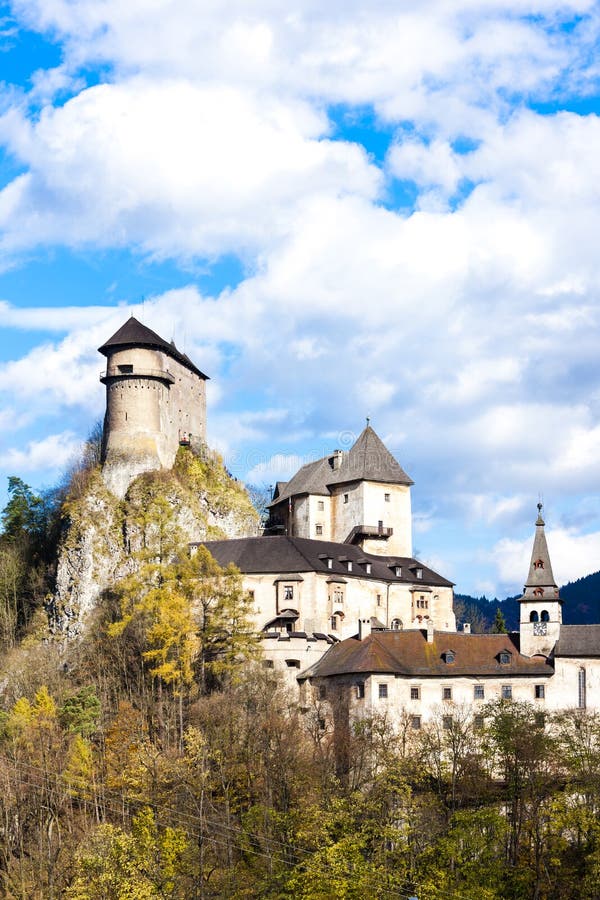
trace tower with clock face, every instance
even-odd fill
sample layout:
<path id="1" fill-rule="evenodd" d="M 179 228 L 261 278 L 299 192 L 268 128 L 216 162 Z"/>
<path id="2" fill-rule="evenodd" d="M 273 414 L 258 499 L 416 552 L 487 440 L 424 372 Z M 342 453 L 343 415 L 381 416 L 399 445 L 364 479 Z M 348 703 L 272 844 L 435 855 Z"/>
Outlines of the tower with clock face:
<path id="1" fill-rule="evenodd" d="M 553 575 L 545 533 L 545 524 L 542 514 L 542 504 L 538 502 L 538 515 L 529 572 L 523 595 L 520 599 L 520 651 L 527 656 L 540 655 L 549 656 L 559 636 L 562 619 L 562 601 Z"/>

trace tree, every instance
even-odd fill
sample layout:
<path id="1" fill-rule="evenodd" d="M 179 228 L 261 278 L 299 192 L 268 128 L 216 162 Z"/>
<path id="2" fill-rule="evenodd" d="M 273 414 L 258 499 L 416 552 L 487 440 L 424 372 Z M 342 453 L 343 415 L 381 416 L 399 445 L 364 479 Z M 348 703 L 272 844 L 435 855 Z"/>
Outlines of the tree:
<path id="1" fill-rule="evenodd" d="M 491 632 L 497 634 L 503 634 L 507 633 L 507 629 L 505 620 L 504 616 L 500 607 L 497 607 L 494 622 L 492 626 Z"/>

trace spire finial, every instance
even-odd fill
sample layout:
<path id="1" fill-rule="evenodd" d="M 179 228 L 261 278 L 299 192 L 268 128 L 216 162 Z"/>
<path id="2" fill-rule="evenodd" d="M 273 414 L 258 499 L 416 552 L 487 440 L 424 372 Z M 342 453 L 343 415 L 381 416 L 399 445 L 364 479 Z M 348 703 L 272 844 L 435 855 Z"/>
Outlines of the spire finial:
<path id="1" fill-rule="evenodd" d="M 366 418 L 366 424 L 368 428 L 370 425 L 370 418 L 368 415 Z"/>
<path id="2" fill-rule="evenodd" d="M 537 503 L 538 515 L 536 522 L 536 525 L 545 525 L 542 515 L 543 504 L 542 504 L 541 500 Z"/>

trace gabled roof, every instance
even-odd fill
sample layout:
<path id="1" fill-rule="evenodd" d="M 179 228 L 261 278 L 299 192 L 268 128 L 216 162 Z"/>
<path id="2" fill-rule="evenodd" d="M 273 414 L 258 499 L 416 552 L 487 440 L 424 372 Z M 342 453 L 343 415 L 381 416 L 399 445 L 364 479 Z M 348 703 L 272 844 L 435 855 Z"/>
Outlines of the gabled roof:
<path id="1" fill-rule="evenodd" d="M 439 677 L 476 676 L 513 677 L 523 675 L 552 676 L 554 669 L 542 656 L 528 657 L 519 654 L 518 634 L 469 634 L 435 631 L 433 643 L 428 643 L 426 631 L 420 630 L 375 632 L 361 641 L 356 638 L 349 638 L 335 645 L 317 662 L 302 673 L 301 678 L 339 676 L 355 674 L 390 674 L 421 678 L 431 676 Z M 500 653 L 505 650 L 510 652 L 510 663 L 500 663 Z M 449 649 L 454 652 L 454 662 L 445 663 L 444 655 Z"/>
<path id="2" fill-rule="evenodd" d="M 600 624 L 590 624 L 588 625 L 561 625 L 558 641 L 555 646 L 554 657 L 600 657 Z"/>
<path id="3" fill-rule="evenodd" d="M 155 332 L 140 322 L 133 315 L 97 350 L 104 355 L 108 357 L 111 351 L 121 348 L 143 346 L 162 351 L 205 380 L 209 378 L 195 366 L 186 354 L 179 351 L 173 342 L 169 343 Z"/>
<path id="4" fill-rule="evenodd" d="M 419 590 L 428 585 L 452 587 L 452 583 L 414 558 L 382 556 L 366 553 L 360 547 L 332 542 L 285 536 L 269 536 L 202 542 L 222 567 L 233 562 L 244 574 L 269 574 L 315 572 L 326 574 L 330 578 L 336 575 L 349 579 L 353 577 L 393 583 L 415 583 L 415 567 L 423 571 L 418 583 Z M 398 577 L 395 573 L 395 566 L 401 567 L 402 575 Z M 348 571 L 348 562 L 352 562 L 352 572 Z M 371 564 L 369 574 L 366 566 L 367 562 Z M 332 560 L 330 568 L 327 562 L 328 558 Z"/>
<path id="5" fill-rule="evenodd" d="M 272 506 L 280 503 L 290 497 L 305 494 L 329 495 L 331 486 L 362 480 L 410 486 L 414 483 L 386 447 L 370 425 L 367 426 L 347 453 L 336 453 L 305 465 L 285 484 L 278 483 Z M 333 468 L 332 462 L 336 457 L 339 461 L 339 468 Z"/>

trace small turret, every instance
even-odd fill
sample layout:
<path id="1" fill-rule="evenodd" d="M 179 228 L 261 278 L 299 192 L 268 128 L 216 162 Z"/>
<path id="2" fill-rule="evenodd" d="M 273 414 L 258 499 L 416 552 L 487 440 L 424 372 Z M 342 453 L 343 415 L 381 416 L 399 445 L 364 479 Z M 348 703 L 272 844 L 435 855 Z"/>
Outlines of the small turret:
<path id="1" fill-rule="evenodd" d="M 529 656 L 539 654 L 549 656 L 559 636 L 562 619 L 562 603 L 552 570 L 545 532 L 545 524 L 542 514 L 542 504 L 538 502 L 538 516 L 535 524 L 536 528 L 529 571 L 523 595 L 519 600 L 520 608 L 520 622 L 521 652 Z"/>

